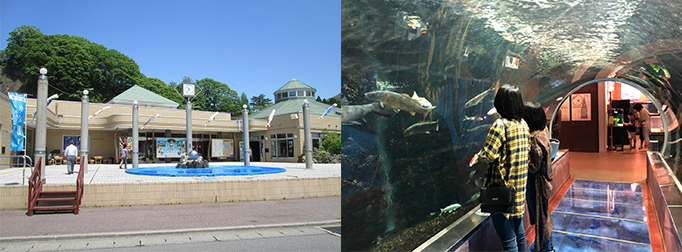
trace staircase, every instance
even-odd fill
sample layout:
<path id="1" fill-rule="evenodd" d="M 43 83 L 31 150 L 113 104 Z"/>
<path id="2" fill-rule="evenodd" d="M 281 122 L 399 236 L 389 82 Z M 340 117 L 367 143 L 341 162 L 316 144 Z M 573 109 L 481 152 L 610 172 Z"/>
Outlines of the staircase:
<path id="1" fill-rule="evenodd" d="M 44 191 L 42 190 L 45 180 L 42 176 L 40 167 L 42 159 L 40 157 L 36 163 L 36 167 L 33 172 L 29 182 L 28 209 L 27 215 L 31 216 L 35 213 L 45 213 L 70 212 L 78 215 L 83 192 L 83 186 L 84 174 L 83 170 L 85 162 L 85 157 L 81 157 L 81 163 L 77 178 L 75 191 Z"/>

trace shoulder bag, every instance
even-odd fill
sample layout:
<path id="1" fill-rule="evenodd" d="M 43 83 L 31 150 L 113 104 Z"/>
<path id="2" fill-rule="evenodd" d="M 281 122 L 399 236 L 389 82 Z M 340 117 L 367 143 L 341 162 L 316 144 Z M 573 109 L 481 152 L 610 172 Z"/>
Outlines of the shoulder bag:
<path id="1" fill-rule="evenodd" d="M 507 173 L 506 179 L 502 178 L 505 185 L 488 185 L 481 188 L 480 200 L 482 212 L 493 213 L 497 212 L 500 213 L 514 213 L 516 188 L 512 186 L 507 185 L 511 171 L 511 168 Z M 487 174 L 487 181 L 492 184 L 492 175 L 495 164 L 500 162 L 497 160 L 489 164 Z M 501 147 L 501 151 L 507 151 L 506 145 L 508 144 L 506 140 Z M 505 123 L 505 137 L 507 131 Z"/>

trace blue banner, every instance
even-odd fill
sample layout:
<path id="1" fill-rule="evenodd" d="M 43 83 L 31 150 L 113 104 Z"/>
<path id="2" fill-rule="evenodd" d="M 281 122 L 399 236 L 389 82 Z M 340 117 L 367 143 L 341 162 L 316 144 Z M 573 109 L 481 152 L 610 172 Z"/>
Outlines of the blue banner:
<path id="1" fill-rule="evenodd" d="M 25 122 L 26 112 L 26 98 L 25 94 L 8 93 L 12 109 L 12 113 L 13 123 L 11 139 L 10 150 L 13 151 L 24 151 L 24 143 L 25 137 L 23 127 Z"/>

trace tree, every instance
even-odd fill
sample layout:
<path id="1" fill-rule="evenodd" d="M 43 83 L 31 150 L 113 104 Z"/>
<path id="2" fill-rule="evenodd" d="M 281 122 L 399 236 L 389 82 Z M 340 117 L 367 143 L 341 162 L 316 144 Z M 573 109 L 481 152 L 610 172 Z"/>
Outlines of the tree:
<path id="1" fill-rule="evenodd" d="M 266 98 L 265 94 L 260 94 L 260 95 L 252 97 L 250 105 L 252 106 L 253 111 L 259 111 L 271 105 L 272 105 L 272 101 L 270 98 Z"/>
<path id="2" fill-rule="evenodd" d="M 246 104 L 248 109 L 249 101 L 249 100 L 246 94 L 247 93 L 242 92 L 240 96 L 239 104 L 242 105 Z"/>
<path id="3" fill-rule="evenodd" d="M 184 104 L 184 98 L 171 86 L 167 85 L 162 81 L 156 78 L 148 78 L 143 76 L 137 80 L 138 85 L 144 88 L 162 96 L 169 99 L 182 105 Z"/>
<path id="4" fill-rule="evenodd" d="M 339 135 L 340 134 L 330 132 L 324 128 L 323 132 L 321 144 L 322 148 L 326 151 L 331 154 L 341 154 L 341 139 Z"/>
<path id="5" fill-rule="evenodd" d="M 205 78 L 196 82 L 198 95 L 193 98 L 193 110 L 229 112 L 235 114 L 240 114 L 241 108 L 240 102 L 237 92 L 229 88 L 228 85 L 209 78 Z"/>
<path id="6" fill-rule="evenodd" d="M 17 91 L 36 94 L 38 70 L 43 67 L 47 68 L 50 87 L 48 92 L 60 94 L 60 99 L 71 100 L 79 100 L 81 92 L 85 89 L 91 91 L 90 99 L 94 102 L 104 102 L 112 98 L 133 85 L 141 78 L 138 65 L 131 59 L 117 51 L 89 41 L 81 37 L 65 35 L 44 35 L 37 27 L 27 26 L 21 26 L 11 32 L 7 47 L 0 55 L 0 66 L 10 79 L 23 81 L 24 86 Z"/>

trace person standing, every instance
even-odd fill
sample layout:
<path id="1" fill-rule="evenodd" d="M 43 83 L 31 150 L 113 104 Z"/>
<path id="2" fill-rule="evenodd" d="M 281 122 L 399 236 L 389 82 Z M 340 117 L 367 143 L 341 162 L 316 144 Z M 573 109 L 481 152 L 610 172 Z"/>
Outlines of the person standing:
<path id="1" fill-rule="evenodd" d="M 514 208 L 512 213 L 491 213 L 492 222 L 501 241 L 504 251 L 521 252 L 526 250 L 526 242 L 522 219 L 525 211 L 526 189 L 528 170 L 530 145 L 528 124 L 522 119 L 523 105 L 522 96 L 517 86 L 503 85 L 498 91 L 494 100 L 494 106 L 501 117 L 495 120 L 490 129 L 482 150 L 474 156 L 475 161 L 479 158 L 491 165 L 485 174 L 484 186 L 513 186 L 516 190 L 514 201 Z M 509 181 L 504 181 L 504 177 L 508 177 Z"/>
<path id="2" fill-rule="evenodd" d="M 643 151 L 650 149 L 650 139 L 651 123 L 650 114 L 648 110 L 643 108 L 642 104 L 638 103 L 636 104 L 635 104 L 633 108 L 639 113 L 639 118 L 641 126 L 641 134 L 644 140 L 639 149 Z"/>
<path id="3" fill-rule="evenodd" d="M 526 105 L 526 111 L 524 114 L 524 119 L 528 124 L 530 132 L 530 149 L 528 172 L 527 198 L 530 223 L 536 225 L 535 232 L 535 245 L 531 251 L 537 251 L 546 252 L 553 251 L 553 245 L 551 240 L 551 236 L 554 224 L 549 207 L 549 200 L 552 190 L 553 171 L 551 165 L 549 132 L 546 126 L 547 122 L 546 115 L 543 109 L 539 103 L 529 102 Z"/>
<path id="4" fill-rule="evenodd" d="M 630 141 L 630 149 L 634 149 L 636 148 L 637 136 L 636 132 L 637 130 L 635 124 L 636 126 L 636 121 L 634 113 L 631 110 L 628 114 L 628 121 L 623 125 L 627 126 L 628 136 L 628 137 Z"/>
<path id="5" fill-rule="evenodd" d="M 119 169 L 127 169 L 127 161 L 128 155 L 127 144 L 125 143 L 124 142 L 122 148 L 120 152 L 120 157 L 121 161 L 119 167 Z"/>
<path id="6" fill-rule="evenodd" d="M 64 154 L 66 158 L 67 162 L 67 174 L 73 174 L 73 168 L 78 152 L 78 150 L 73 141 L 70 141 L 70 145 L 64 150 Z"/>

